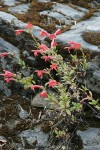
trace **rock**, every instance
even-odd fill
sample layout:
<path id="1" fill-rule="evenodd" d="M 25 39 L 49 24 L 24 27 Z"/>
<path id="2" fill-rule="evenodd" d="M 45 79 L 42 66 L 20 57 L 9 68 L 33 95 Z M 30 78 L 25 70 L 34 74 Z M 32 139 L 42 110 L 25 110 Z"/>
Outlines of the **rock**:
<path id="1" fill-rule="evenodd" d="M 11 27 L 24 28 L 26 28 L 27 24 L 28 23 L 25 23 L 19 20 L 14 16 L 8 13 L 0 11 L 0 25 L 3 25 L 4 22 L 8 24 L 10 24 Z M 40 31 L 43 29 L 37 26 L 34 26 L 34 28 L 32 32 L 33 35 L 39 39 L 41 39 L 40 35 Z"/>
<path id="2" fill-rule="evenodd" d="M 50 2 L 50 0 L 38 0 L 38 2 L 46 2 L 44 3 L 49 2 Z"/>
<path id="3" fill-rule="evenodd" d="M 7 1 L 9 0 L 7 0 L 3 0 L 4 4 L 10 6 L 14 6 L 15 4 L 19 4 L 21 2 L 14 0 Z"/>
<path id="4" fill-rule="evenodd" d="M 100 44 L 100 21 L 96 22 L 94 24 L 87 26 L 86 30 L 83 32 L 82 36 L 84 40 L 92 44 L 99 46 Z M 99 18 L 100 20 L 100 17 Z"/>
<path id="5" fill-rule="evenodd" d="M 84 131 L 82 131 L 78 130 L 77 133 L 81 138 L 83 143 L 83 150 L 100 150 L 100 128 L 90 128 Z"/>
<path id="6" fill-rule="evenodd" d="M 44 98 L 40 97 L 40 93 L 36 95 L 31 102 L 31 105 L 35 107 L 37 107 L 40 108 L 38 107 L 42 108 L 46 107 L 50 107 L 50 101 L 49 101 Z"/>
<path id="7" fill-rule="evenodd" d="M 18 136 L 19 136 L 26 140 L 29 145 L 34 146 L 36 145 L 45 147 L 47 143 L 48 139 L 48 134 L 43 133 L 40 128 L 41 127 L 38 127 L 33 130 L 29 129 L 29 130 L 22 131 Z"/>
<path id="8" fill-rule="evenodd" d="M 96 25 L 96 24 L 94 23 L 99 22 L 98 25 L 99 27 L 100 21 L 100 17 L 91 17 L 90 19 L 80 22 L 75 25 L 72 26 L 70 31 L 65 32 L 60 35 L 58 35 L 56 40 L 59 42 L 61 42 L 65 44 L 66 43 L 69 41 L 74 41 L 81 44 L 84 49 L 87 49 L 91 51 L 100 53 L 100 47 L 97 46 L 89 43 L 85 41 L 84 40 L 82 37 L 82 33 L 88 29 L 90 25 L 92 25 L 91 30 L 91 32 L 93 28 L 93 31 Z"/>
<path id="9" fill-rule="evenodd" d="M 57 3 L 56 2 L 53 6 L 53 11 L 58 12 L 59 12 L 69 18 L 77 20 L 81 18 L 82 16 L 83 18 L 84 12 L 79 11 L 70 7 L 70 6 Z"/>
<path id="10" fill-rule="evenodd" d="M 18 106 L 18 107 L 20 111 L 19 112 L 19 116 L 21 119 L 25 119 L 29 117 L 29 113 L 25 110 L 19 105 Z"/>
<path id="11" fill-rule="evenodd" d="M 13 45 L 6 41 L 2 38 L 0 38 L 0 52 L 4 52 L 5 51 L 9 52 L 14 53 L 14 50 L 18 56 L 19 52 L 19 49 Z"/>
<path id="12" fill-rule="evenodd" d="M 47 10 L 40 12 L 40 15 L 45 15 L 51 18 L 48 20 L 52 19 L 50 20 L 55 19 L 57 19 L 59 22 L 60 25 L 61 23 L 64 24 L 71 25 L 72 21 L 75 20 L 79 20 L 84 14 L 84 10 L 83 12 L 81 7 L 80 10 L 80 11 L 73 8 L 69 6 L 64 4 L 65 5 L 58 3 L 54 3 L 52 7 L 52 11 L 48 10 Z M 49 25 L 49 20 L 48 23 Z"/>
<path id="13" fill-rule="evenodd" d="M 10 12 L 18 14 L 24 14 L 28 12 L 30 5 L 31 4 L 21 4 L 13 7 L 11 7 L 7 10 Z"/>
<path id="14" fill-rule="evenodd" d="M 0 147 L 1 147 L 7 143 L 7 139 L 3 136 L 0 136 Z"/>
<path id="15" fill-rule="evenodd" d="M 45 108 L 44 107 L 50 108 L 51 106 L 52 109 L 56 109 L 56 108 L 60 109 L 59 108 L 58 105 L 53 103 L 53 108 L 52 105 L 52 101 L 48 100 L 45 98 L 40 97 L 40 93 L 38 93 L 33 99 L 31 102 L 31 105 L 35 107 Z M 55 100 L 58 96 L 56 92 L 49 90 L 47 90 L 48 95 L 49 94 L 53 94 L 55 98 Z"/>
<path id="16" fill-rule="evenodd" d="M 94 92 L 100 94 L 100 60 L 99 62 L 100 58 L 100 57 L 96 56 L 91 60 L 91 61 L 87 63 L 87 73 L 85 78 L 83 79 L 84 78 L 80 79 L 79 78 L 79 82 L 83 84 L 86 84 L 89 89 Z"/>
<path id="17" fill-rule="evenodd" d="M 16 17 L 11 14 L 4 12 L 0 11 L 0 24 L 2 24 L 2 22 L 8 23 L 12 26 L 21 28 L 25 28 L 27 24 L 22 22 L 23 21 L 18 20 Z"/>
<path id="18" fill-rule="evenodd" d="M 99 82 L 100 80 L 100 70 L 96 71 L 93 73 L 93 78 Z"/>

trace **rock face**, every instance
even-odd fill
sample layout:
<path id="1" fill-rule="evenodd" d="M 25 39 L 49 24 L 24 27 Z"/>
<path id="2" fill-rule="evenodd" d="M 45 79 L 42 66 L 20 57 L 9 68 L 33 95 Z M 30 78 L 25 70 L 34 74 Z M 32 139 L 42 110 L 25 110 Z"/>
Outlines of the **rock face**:
<path id="1" fill-rule="evenodd" d="M 59 41 L 65 43 L 69 41 L 74 41 L 81 44 L 84 49 L 88 49 L 92 51 L 99 52 L 100 52 L 100 47 L 97 46 L 89 43 L 85 41 L 82 37 L 82 34 L 86 31 L 90 32 L 88 31 L 95 32 L 93 31 L 92 30 L 92 29 L 95 30 L 99 30 L 97 31 L 100 32 L 100 25 L 99 27 L 100 23 L 100 17 L 91 17 L 91 18 L 85 21 L 80 22 L 75 25 L 72 26 L 70 31 L 68 31 L 62 34 L 57 37 L 57 41 Z M 99 43 L 100 41 L 98 41 L 98 43 L 99 45 L 100 43 Z M 96 22 L 98 22 L 97 24 L 96 26 Z M 89 30 L 90 28 L 91 30 Z M 97 29 L 96 28 L 97 26 Z"/>
<path id="2" fill-rule="evenodd" d="M 7 10 L 10 12 L 19 14 L 23 14 L 27 13 L 29 8 L 30 4 L 21 4 L 13 7 L 11 7 Z"/>
<path id="3" fill-rule="evenodd" d="M 41 130 L 40 127 L 35 128 L 34 130 L 30 130 L 22 131 L 23 132 L 18 135 L 19 136 L 25 139 L 29 145 L 33 146 L 34 148 L 36 144 L 38 148 L 39 147 L 45 148 L 44 147 L 46 146 L 48 139 L 48 134 L 44 134 Z"/>
<path id="4" fill-rule="evenodd" d="M 84 131 L 77 131 L 77 134 L 81 137 L 83 144 L 83 150 L 100 150 L 100 128 L 90 128 Z"/>
<path id="5" fill-rule="evenodd" d="M 100 58 L 100 54 L 99 56 L 97 56 L 89 62 L 88 63 L 87 73 L 86 78 L 84 81 L 84 82 L 90 90 L 91 90 L 99 94 L 100 94 L 100 60 L 99 62 Z"/>

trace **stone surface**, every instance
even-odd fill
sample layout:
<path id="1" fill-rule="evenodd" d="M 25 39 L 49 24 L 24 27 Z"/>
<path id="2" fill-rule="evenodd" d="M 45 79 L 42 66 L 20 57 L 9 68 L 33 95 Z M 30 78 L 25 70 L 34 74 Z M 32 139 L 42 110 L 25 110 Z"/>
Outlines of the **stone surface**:
<path id="1" fill-rule="evenodd" d="M 27 25 L 27 23 L 25 23 L 19 20 L 14 16 L 8 13 L 0 11 L 0 23 L 2 26 L 3 22 L 10 24 L 12 27 L 18 27 L 20 29 L 21 28 L 25 28 Z M 34 26 L 34 30 L 32 32 L 33 35 L 39 39 L 41 39 L 40 35 L 40 31 L 43 29 L 37 26 Z"/>
<path id="2" fill-rule="evenodd" d="M 58 36 L 57 35 L 57 40 L 58 42 L 67 43 L 69 41 L 74 41 L 81 44 L 84 49 L 88 49 L 92 51 L 99 52 L 100 52 L 100 48 L 99 47 L 89 43 L 85 41 L 84 40 L 82 37 L 82 33 L 87 30 L 88 27 L 92 25 L 93 30 L 96 28 L 95 25 L 96 27 L 95 23 L 98 22 L 97 24 L 98 24 L 97 28 L 99 29 L 100 19 L 100 17 L 91 17 L 91 18 L 85 21 L 80 22 L 75 25 L 72 26 L 70 31 L 67 31 L 62 34 Z"/>
<path id="3" fill-rule="evenodd" d="M 94 79 L 100 81 L 100 70 L 96 71 L 93 73 L 93 75 Z"/>
<path id="4" fill-rule="evenodd" d="M 10 6 L 14 6 L 15 4 L 19 4 L 21 2 L 14 0 L 3 0 L 4 4 Z"/>
<path id="5" fill-rule="evenodd" d="M 84 131 L 77 131 L 77 134 L 81 137 L 83 144 L 83 150 L 100 150 L 100 128 L 90 128 Z"/>
<path id="6" fill-rule="evenodd" d="M 70 6 L 57 3 L 56 2 L 53 6 L 53 11 L 58 12 L 59 12 L 67 17 L 68 15 L 68 19 L 69 18 L 77 20 L 81 18 L 84 14 L 84 12 L 79 11 L 72 8 Z"/>
<path id="7" fill-rule="evenodd" d="M 19 53 L 19 49 L 8 42 L 6 41 L 2 38 L 0 38 L 0 52 L 9 51 L 7 52 L 12 52 L 12 54 L 15 50 L 17 54 Z"/>
<path id="8" fill-rule="evenodd" d="M 42 108 L 47 107 L 45 106 L 50 107 L 50 102 L 48 101 L 44 98 L 40 97 L 40 93 L 36 95 L 31 102 L 31 105 L 35 107 L 36 107 L 40 108 L 38 107 Z"/>
<path id="9" fill-rule="evenodd" d="M 52 7 L 52 8 L 51 12 L 50 10 L 47 10 L 40 12 L 40 15 L 46 15 L 51 18 L 52 21 L 52 18 L 57 19 L 59 22 L 59 24 L 64 23 L 62 24 L 67 24 L 67 25 L 71 24 L 73 20 L 78 20 L 83 16 L 85 11 L 87 11 L 87 10 L 83 8 L 83 12 L 81 7 L 79 7 L 78 10 L 75 9 L 67 5 L 65 5 L 58 3 L 54 3 Z"/>
<path id="10" fill-rule="evenodd" d="M 50 0 L 38 0 L 38 2 L 50 2 Z"/>
<path id="11" fill-rule="evenodd" d="M 45 147 L 47 143 L 48 139 L 48 134 L 46 134 L 42 132 L 40 127 L 38 127 L 33 130 L 26 130 L 21 132 L 18 136 L 19 136 L 23 138 L 27 141 L 29 145 L 31 145 L 35 146 L 36 143 L 37 145 Z"/>
<path id="12" fill-rule="evenodd" d="M 22 4 L 12 7 L 9 8 L 8 11 L 14 13 L 19 14 L 23 14 L 27 13 L 30 6 L 30 4 Z"/>

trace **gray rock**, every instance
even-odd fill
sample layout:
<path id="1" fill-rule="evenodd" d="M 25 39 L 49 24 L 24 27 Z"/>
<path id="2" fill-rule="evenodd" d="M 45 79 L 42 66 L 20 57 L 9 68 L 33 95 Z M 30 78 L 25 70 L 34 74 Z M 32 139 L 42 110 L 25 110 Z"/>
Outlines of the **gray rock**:
<path id="1" fill-rule="evenodd" d="M 65 15 L 66 17 L 69 16 L 67 17 L 73 19 L 77 20 L 81 18 L 82 16 L 83 18 L 84 12 L 79 11 L 70 7 L 71 6 L 61 4 L 59 3 L 55 3 L 53 6 L 53 11 L 57 12 L 61 12 L 60 13 Z"/>
<path id="2" fill-rule="evenodd" d="M 29 117 L 29 113 L 20 106 L 22 105 L 18 105 L 19 112 L 19 116 L 21 119 L 25 119 Z"/>
<path id="3" fill-rule="evenodd" d="M 13 13 L 22 14 L 26 14 L 24 13 L 28 12 L 30 5 L 31 4 L 22 4 L 12 7 L 9 8 L 8 11 Z"/>
<path id="4" fill-rule="evenodd" d="M 4 4 L 10 6 L 15 6 L 13 5 L 17 4 L 21 2 L 14 0 L 3 0 Z"/>
<path id="5" fill-rule="evenodd" d="M 21 28 L 25 28 L 27 24 L 22 22 L 23 21 L 18 20 L 16 17 L 11 14 L 4 12 L 0 11 L 0 24 L 2 24 L 2 21 L 6 23 L 8 23 L 12 26 Z"/>
<path id="6" fill-rule="evenodd" d="M 82 11 L 82 8 L 78 9 L 80 10 L 73 9 L 73 8 L 69 6 L 64 4 L 65 5 L 58 3 L 54 3 L 52 7 L 52 11 L 48 10 L 47 10 L 40 12 L 40 15 L 46 15 L 51 18 L 51 21 L 53 17 L 53 19 L 57 19 L 59 22 L 59 24 L 63 23 L 64 24 L 70 25 L 71 24 L 73 20 L 78 20 L 85 14 L 83 13 L 87 10 Z M 49 22 L 48 23 L 49 25 Z"/>
<path id="7" fill-rule="evenodd" d="M 0 135 L 0 143 L 1 143 L 3 144 L 0 144 L 0 148 L 1 147 L 6 144 L 7 143 L 7 139 L 5 137 Z M 1 148 L 1 149 L 2 149 L 3 148 Z"/>
<path id="8" fill-rule="evenodd" d="M 48 107 L 50 107 L 50 101 L 48 101 L 44 98 L 40 97 L 40 93 L 36 95 L 31 102 L 31 105 L 35 107 L 38 107 L 43 108 L 47 106 Z"/>
<path id="9" fill-rule="evenodd" d="M 96 71 L 93 73 L 93 75 L 94 79 L 98 80 L 99 83 L 100 79 L 100 70 Z"/>
<path id="10" fill-rule="evenodd" d="M 52 0 L 38 0 L 38 2 L 46 2 L 44 3 L 49 2 Z"/>
<path id="11" fill-rule="evenodd" d="M 90 128 L 84 131 L 82 131 L 78 130 L 77 133 L 81 138 L 83 143 L 83 150 L 100 150 L 100 128 Z"/>
<path id="12" fill-rule="evenodd" d="M 51 101 L 46 99 L 47 98 L 44 98 L 40 97 L 40 93 L 42 92 L 39 93 L 35 96 L 31 102 L 31 105 L 35 107 L 39 107 L 42 108 L 46 107 L 54 109 L 58 109 L 57 108 L 59 109 L 59 107 L 56 103 L 55 105 L 53 101 L 53 107 L 52 104 L 52 99 Z M 47 90 L 47 93 L 50 94 L 54 95 L 56 101 L 57 98 L 58 100 L 58 94 L 56 92 L 49 90 Z"/>
<path id="13" fill-rule="evenodd" d="M 68 17 L 58 12 L 55 12 L 51 11 L 53 12 L 49 11 L 44 11 L 40 12 L 40 15 L 46 15 L 50 17 L 52 19 L 53 18 L 58 19 L 60 25 L 60 23 L 69 24 L 67 25 L 71 24 L 71 18 L 69 21 Z M 48 21 L 48 23 L 49 23 L 49 22 Z"/>
<path id="14" fill-rule="evenodd" d="M 8 13 L 0 11 L 0 24 L 4 24 L 2 22 L 8 23 L 9 24 L 14 27 L 23 28 L 25 28 L 27 25 L 27 23 L 25 23 L 19 20 L 14 16 Z M 33 35 L 39 39 L 41 39 L 40 35 L 40 31 L 43 29 L 37 26 L 34 26 L 34 28 L 32 32 Z M 43 37 L 42 39 L 44 39 Z"/>
<path id="15" fill-rule="evenodd" d="M 37 144 L 37 145 L 45 147 L 47 143 L 48 139 L 48 134 L 46 134 L 42 132 L 40 127 L 38 127 L 33 130 L 26 130 L 21 132 L 18 136 L 19 136 L 27 141 L 29 145 L 32 145 Z"/>
<path id="16" fill-rule="evenodd" d="M 100 94 L 100 60 L 99 62 L 100 58 L 97 56 L 89 62 L 87 64 L 87 71 L 86 78 L 78 81 L 81 82 L 83 85 L 83 83 L 87 85 L 87 86 L 90 90 L 95 92 L 96 93 Z"/>
<path id="17" fill-rule="evenodd" d="M 18 56 L 19 52 L 19 49 L 6 41 L 2 38 L 0 38 L 0 51 L 3 51 L 1 52 L 5 51 L 9 52 L 14 53 L 14 50 Z"/>
<path id="18" fill-rule="evenodd" d="M 92 24 L 91 30 L 93 27 L 93 31 L 96 25 L 95 23 L 98 22 L 97 25 L 98 25 L 97 28 L 99 28 L 100 21 L 100 17 L 92 17 L 88 20 L 80 22 L 75 25 L 74 24 L 71 28 L 71 30 L 61 34 L 62 35 L 57 36 L 57 41 L 60 42 L 64 43 L 64 44 L 68 42 L 69 41 L 74 41 L 81 44 L 84 49 L 88 49 L 92 51 L 100 53 L 100 49 L 99 47 L 89 43 L 85 41 L 84 40 L 82 37 L 82 33 L 88 29 L 90 25 L 91 26 Z"/>
<path id="19" fill-rule="evenodd" d="M 94 32 L 92 31 L 96 32 L 100 32 L 100 17 L 96 17 L 98 18 L 98 21 L 96 22 L 93 23 L 95 24 L 88 25 L 86 29 L 87 31 L 91 31 Z"/>

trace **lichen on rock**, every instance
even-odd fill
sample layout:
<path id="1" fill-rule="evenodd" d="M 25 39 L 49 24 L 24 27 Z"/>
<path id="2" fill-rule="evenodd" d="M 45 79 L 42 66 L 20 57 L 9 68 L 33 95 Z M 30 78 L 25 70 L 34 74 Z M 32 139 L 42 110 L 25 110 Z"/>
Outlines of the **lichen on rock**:
<path id="1" fill-rule="evenodd" d="M 87 42 L 92 44 L 95 45 L 99 46 L 100 44 L 100 32 L 94 31 L 92 31 L 88 32 L 90 31 L 86 31 L 84 32 L 83 32 L 82 36 L 85 41 L 87 41 Z"/>

